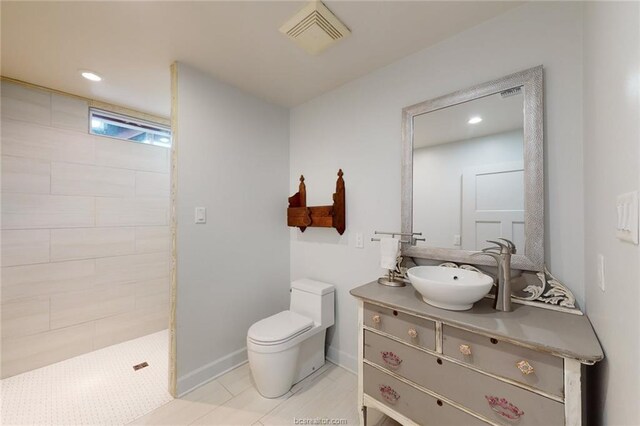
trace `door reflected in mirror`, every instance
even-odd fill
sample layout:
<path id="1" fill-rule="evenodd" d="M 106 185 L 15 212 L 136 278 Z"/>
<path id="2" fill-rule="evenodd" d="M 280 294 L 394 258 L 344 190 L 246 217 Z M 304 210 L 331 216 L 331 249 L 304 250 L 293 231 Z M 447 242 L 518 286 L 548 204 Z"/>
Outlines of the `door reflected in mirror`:
<path id="1" fill-rule="evenodd" d="M 523 129 L 524 125 L 523 96 L 521 88 L 518 87 L 413 117 L 413 231 L 422 232 L 426 240 L 417 245 L 438 248 L 478 250 L 488 246 L 486 240 L 505 238 L 513 241 L 519 249 L 525 247 L 525 215 Z"/>

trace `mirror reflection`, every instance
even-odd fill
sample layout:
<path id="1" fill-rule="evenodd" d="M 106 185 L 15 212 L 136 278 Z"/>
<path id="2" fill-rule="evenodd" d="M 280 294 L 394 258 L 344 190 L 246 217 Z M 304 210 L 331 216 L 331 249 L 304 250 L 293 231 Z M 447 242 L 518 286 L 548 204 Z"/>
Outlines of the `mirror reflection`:
<path id="1" fill-rule="evenodd" d="M 524 211 L 523 95 L 521 87 L 512 89 L 460 104 L 416 116 L 413 123 L 413 231 L 422 232 L 426 240 L 418 245 L 438 248 L 480 250 L 488 245 L 485 241 L 502 237 L 513 241 L 519 249 L 525 246 Z"/>

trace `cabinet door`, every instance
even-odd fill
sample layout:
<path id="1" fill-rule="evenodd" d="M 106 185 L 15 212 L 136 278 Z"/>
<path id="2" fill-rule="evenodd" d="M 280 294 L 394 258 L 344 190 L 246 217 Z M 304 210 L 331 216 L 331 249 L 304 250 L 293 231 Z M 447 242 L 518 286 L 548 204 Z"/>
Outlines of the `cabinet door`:
<path id="1" fill-rule="evenodd" d="M 373 363 L 437 394 L 449 399 L 494 422 L 507 425 L 517 422 L 522 426 L 543 425 L 547 426 L 564 425 L 564 404 L 522 388 L 470 369 L 366 330 L 364 345 L 364 359 Z"/>
<path id="2" fill-rule="evenodd" d="M 394 336 L 408 343 L 428 349 L 435 350 L 435 322 L 391 309 L 375 305 L 364 304 L 364 324 L 369 327 Z"/>
<path id="3" fill-rule="evenodd" d="M 421 391 L 394 378 L 369 365 L 364 365 L 364 392 L 373 398 L 406 417 L 421 425 L 444 426 L 464 426 L 487 425 L 485 422 Z"/>
<path id="4" fill-rule="evenodd" d="M 443 330 L 443 354 L 485 371 L 523 383 L 551 394 L 562 397 L 564 393 L 563 359 L 549 354 L 533 350 L 469 332 L 453 327 L 444 325 Z"/>

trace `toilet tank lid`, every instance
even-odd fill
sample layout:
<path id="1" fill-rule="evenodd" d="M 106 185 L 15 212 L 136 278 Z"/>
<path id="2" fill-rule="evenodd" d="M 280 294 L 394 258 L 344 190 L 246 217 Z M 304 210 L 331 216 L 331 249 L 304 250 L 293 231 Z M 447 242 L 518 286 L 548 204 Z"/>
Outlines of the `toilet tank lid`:
<path id="1" fill-rule="evenodd" d="M 296 280 L 291 283 L 291 288 L 294 289 L 310 293 L 319 295 L 323 295 L 334 292 L 335 288 L 333 285 L 326 283 L 305 278 L 303 279 Z"/>

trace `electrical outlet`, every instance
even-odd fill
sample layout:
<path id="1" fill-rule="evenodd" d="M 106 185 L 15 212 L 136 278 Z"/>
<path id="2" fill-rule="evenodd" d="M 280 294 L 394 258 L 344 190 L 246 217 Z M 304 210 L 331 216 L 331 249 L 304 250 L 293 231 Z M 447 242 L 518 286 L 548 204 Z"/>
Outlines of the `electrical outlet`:
<path id="1" fill-rule="evenodd" d="M 361 233 L 355 233 L 355 247 L 358 248 L 364 248 L 364 241 L 363 234 Z"/>
<path id="2" fill-rule="evenodd" d="M 454 235 L 453 245 L 456 246 L 461 246 L 461 235 Z"/>
<path id="3" fill-rule="evenodd" d="M 598 285 L 603 293 L 604 291 L 605 293 L 605 270 L 604 257 L 602 254 L 598 254 L 597 257 L 597 275 Z"/>

